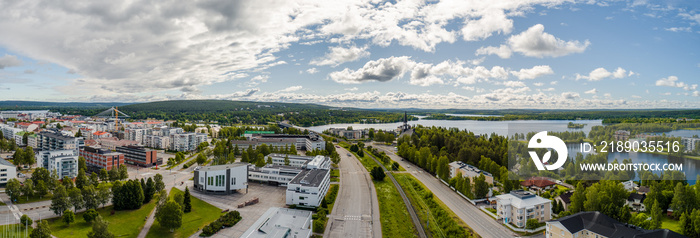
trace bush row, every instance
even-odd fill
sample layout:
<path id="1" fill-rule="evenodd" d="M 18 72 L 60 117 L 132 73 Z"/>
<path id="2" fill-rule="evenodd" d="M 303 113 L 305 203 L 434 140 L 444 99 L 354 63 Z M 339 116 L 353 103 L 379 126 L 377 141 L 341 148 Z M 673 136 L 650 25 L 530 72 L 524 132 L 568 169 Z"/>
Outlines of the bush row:
<path id="1" fill-rule="evenodd" d="M 238 211 L 232 211 L 223 215 L 215 221 L 211 223 L 203 228 L 200 237 L 208 237 L 213 235 L 222 229 L 227 227 L 231 227 L 238 223 L 242 218 Z"/>

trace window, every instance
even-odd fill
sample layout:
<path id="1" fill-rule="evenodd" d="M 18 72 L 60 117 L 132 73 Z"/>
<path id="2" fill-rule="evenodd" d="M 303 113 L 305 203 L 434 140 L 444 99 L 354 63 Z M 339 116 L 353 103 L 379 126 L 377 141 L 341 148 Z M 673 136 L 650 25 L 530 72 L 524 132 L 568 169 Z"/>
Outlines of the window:
<path id="1" fill-rule="evenodd" d="M 234 176 L 232 185 L 235 185 L 236 183 L 236 179 Z"/>

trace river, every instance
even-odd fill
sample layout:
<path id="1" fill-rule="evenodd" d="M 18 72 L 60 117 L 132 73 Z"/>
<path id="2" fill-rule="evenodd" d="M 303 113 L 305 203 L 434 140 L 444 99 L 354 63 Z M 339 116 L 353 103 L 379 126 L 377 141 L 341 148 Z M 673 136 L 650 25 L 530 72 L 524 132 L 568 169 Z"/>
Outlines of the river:
<path id="1" fill-rule="evenodd" d="M 585 127 L 581 129 L 571 129 L 567 127 L 569 120 L 533 120 L 511 121 L 486 121 L 464 120 L 426 120 L 419 116 L 420 120 L 408 122 L 411 126 L 420 125 L 428 127 L 437 126 L 435 127 L 457 128 L 461 130 L 467 130 L 479 135 L 487 135 L 494 133 L 501 135 L 513 135 L 516 133 L 523 133 L 545 131 L 553 131 L 557 132 L 572 131 L 582 131 L 588 134 L 593 126 L 602 125 L 602 120 L 575 120 L 574 123 L 579 124 L 585 124 Z M 621 162 L 624 159 L 631 158 L 634 163 L 683 163 L 683 173 L 684 171 L 689 183 L 694 184 L 697 175 L 700 174 L 700 160 L 688 159 L 675 159 L 670 162 L 668 156 L 652 154 L 637 152 L 639 153 L 609 153 L 607 161 L 611 162 L 616 159 Z M 330 128 L 346 128 L 351 126 L 355 129 L 360 129 L 373 128 L 383 130 L 394 130 L 403 123 L 399 122 L 395 123 L 369 124 L 333 124 L 320 126 L 308 127 L 305 129 L 321 132 Z M 688 137 L 695 135 L 700 135 L 700 130 L 679 130 L 666 133 L 668 135 Z M 569 145 L 570 155 L 574 157 L 580 145 Z"/>

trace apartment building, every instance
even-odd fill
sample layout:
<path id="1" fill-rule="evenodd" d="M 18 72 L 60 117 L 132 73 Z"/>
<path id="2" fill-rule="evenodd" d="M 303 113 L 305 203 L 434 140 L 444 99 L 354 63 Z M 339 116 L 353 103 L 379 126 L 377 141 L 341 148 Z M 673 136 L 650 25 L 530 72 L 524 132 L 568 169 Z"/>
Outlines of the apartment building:
<path id="1" fill-rule="evenodd" d="M 150 167 L 162 163 L 162 158 L 159 163 L 157 156 L 157 151 L 142 146 L 132 145 L 122 146 L 116 147 L 116 151 L 120 153 L 124 154 L 125 159 L 125 163 L 136 165 L 144 167 Z"/>
<path id="2" fill-rule="evenodd" d="M 16 178 L 17 174 L 15 165 L 9 162 L 4 159 L 0 158 L 0 185 L 5 185 L 11 179 Z"/>
<path id="3" fill-rule="evenodd" d="M 84 140 L 74 137 L 70 136 L 66 136 L 56 132 L 50 132 L 45 130 L 38 134 L 37 145 L 37 149 L 40 150 L 52 151 L 55 150 L 76 150 L 80 149 L 81 143 Z"/>
<path id="4" fill-rule="evenodd" d="M 318 207 L 328 191 L 330 183 L 330 170 L 326 169 L 308 169 L 301 172 L 288 183 L 286 193 L 286 205 L 295 205 L 305 207 Z"/>
<path id="5" fill-rule="evenodd" d="M 93 172 L 97 172 L 104 168 L 104 169 L 108 171 L 113 169 L 117 169 L 118 167 L 123 165 L 125 161 L 125 157 L 123 153 L 115 152 L 105 149 L 86 146 L 79 151 L 79 155 L 85 158 L 88 171 Z"/>
<path id="6" fill-rule="evenodd" d="M 469 177 L 471 182 L 474 182 L 474 179 L 482 174 L 485 176 L 485 181 L 489 184 L 493 184 L 494 180 L 493 175 L 485 171 L 483 171 L 474 166 L 464 163 L 460 161 L 456 161 L 449 163 L 450 173 L 450 178 L 454 178 L 457 174 L 461 174 L 464 177 Z"/>
<path id="7" fill-rule="evenodd" d="M 230 194 L 240 189 L 247 189 L 248 185 L 248 163 L 243 163 L 237 162 L 237 163 L 221 165 L 197 167 L 194 171 L 194 189 L 207 193 L 224 194 Z"/>
<path id="8" fill-rule="evenodd" d="M 551 217 L 551 200 L 540 197 L 530 192 L 522 190 L 514 190 L 509 193 L 496 196 L 497 215 L 505 223 L 510 223 L 515 226 L 521 228 L 525 226 L 528 219 L 536 219 L 540 222 L 550 221 Z"/>
<path id="9" fill-rule="evenodd" d="M 170 137 L 171 146 L 170 149 L 176 151 L 191 151 L 196 150 L 197 146 L 203 142 L 206 142 L 208 138 L 208 135 L 203 133 L 182 133 L 178 134 L 171 134 Z"/>
<path id="10" fill-rule="evenodd" d="M 56 171 L 57 175 L 61 178 L 65 177 L 74 178 L 78 175 L 78 155 L 75 150 L 70 150 L 50 150 L 52 151 L 45 150 L 37 152 L 36 161 L 37 159 L 37 165 L 47 169 L 49 171 Z"/>

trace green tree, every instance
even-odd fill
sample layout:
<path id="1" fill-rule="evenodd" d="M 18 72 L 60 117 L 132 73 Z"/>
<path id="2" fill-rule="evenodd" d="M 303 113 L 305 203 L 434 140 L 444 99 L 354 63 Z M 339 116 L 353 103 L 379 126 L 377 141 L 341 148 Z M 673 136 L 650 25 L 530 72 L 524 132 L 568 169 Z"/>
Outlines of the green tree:
<path id="1" fill-rule="evenodd" d="M 42 220 L 38 222 L 37 223 L 37 227 L 31 232 L 30 237 L 31 238 L 52 238 L 51 233 L 50 227 L 47 221 L 46 220 Z"/>
<path id="2" fill-rule="evenodd" d="M 80 156 L 79 155 L 78 165 L 78 169 L 81 170 L 87 170 L 86 163 L 86 159 L 84 157 Z"/>
<path id="3" fill-rule="evenodd" d="M 102 204 L 103 208 L 110 199 L 112 195 L 111 190 L 108 183 L 104 182 L 98 185 L 96 190 L 97 194 L 96 198 L 98 199 L 98 204 Z"/>
<path id="4" fill-rule="evenodd" d="M 24 184 L 24 186 L 22 186 L 22 192 L 23 196 L 28 197 L 33 196 L 34 194 L 34 185 L 32 180 L 26 180 Z"/>
<path id="5" fill-rule="evenodd" d="M 488 184 L 485 180 L 485 178 L 484 174 L 481 174 L 481 175 L 475 178 L 474 181 L 474 194 L 476 198 L 485 198 L 488 193 L 489 187 L 488 189 Z"/>
<path id="6" fill-rule="evenodd" d="M 206 157 L 203 153 L 199 153 L 196 159 L 196 163 L 200 165 L 202 165 L 206 162 L 207 158 Z"/>
<path id="7" fill-rule="evenodd" d="M 99 177 L 101 181 L 106 181 L 110 179 L 109 174 L 105 168 L 101 168 L 103 169 L 100 169 L 99 173 Z"/>
<path id="8" fill-rule="evenodd" d="M 575 190 L 570 199 L 571 203 L 569 207 L 569 210 L 573 213 L 577 213 L 584 210 L 584 204 L 586 197 L 586 192 L 584 187 L 582 183 L 578 183 Z"/>
<path id="9" fill-rule="evenodd" d="M 73 207 L 76 212 L 78 210 L 83 208 L 85 204 L 85 201 L 83 200 L 82 191 L 76 187 L 72 188 L 68 191 L 68 192 L 70 203 Z"/>
<path id="10" fill-rule="evenodd" d="M 191 212 L 192 208 L 191 201 L 191 195 L 189 190 L 187 186 L 184 195 L 183 204 L 184 202 L 184 212 L 187 213 Z"/>
<path id="11" fill-rule="evenodd" d="M 697 200 L 695 195 L 695 191 L 688 185 L 685 185 L 679 181 L 674 188 L 674 195 L 672 199 L 671 203 L 669 207 L 674 210 L 674 216 L 679 216 L 676 214 L 681 214 L 686 213 L 690 214 L 693 208 L 697 207 Z"/>
<path id="12" fill-rule="evenodd" d="M 51 210 L 57 215 L 61 215 L 63 211 L 68 209 L 71 207 L 67 191 L 63 185 L 59 184 L 54 190 L 51 204 L 50 209 Z"/>
<path id="13" fill-rule="evenodd" d="M 25 152 L 25 154 L 23 158 L 24 159 L 23 164 L 28 165 L 33 165 L 35 162 L 35 154 L 32 147 L 31 146 L 27 146 Z"/>
<path id="14" fill-rule="evenodd" d="M 74 212 L 68 209 L 63 212 L 62 219 L 67 226 L 71 225 L 69 224 L 72 223 L 73 223 L 75 219 L 75 217 Z"/>
<path id="15" fill-rule="evenodd" d="M 650 213 L 652 224 L 652 225 L 650 229 L 658 229 L 661 227 L 663 214 L 658 201 L 654 201 L 654 203 L 651 208 Z"/>
<path id="16" fill-rule="evenodd" d="M 6 192 L 12 201 L 17 201 L 20 196 L 21 196 L 22 190 L 20 183 L 17 179 L 13 178 L 8 181 L 6 185 Z"/>
<path id="17" fill-rule="evenodd" d="M 15 152 L 13 155 L 13 161 L 16 166 L 21 166 L 24 162 L 24 158 L 25 154 L 23 149 L 19 148 L 20 149 L 15 150 Z"/>
<path id="18" fill-rule="evenodd" d="M 94 209 L 89 209 L 83 213 L 83 218 L 86 223 L 91 223 L 99 216 L 100 216 L 98 212 Z"/>
<path id="19" fill-rule="evenodd" d="M 94 172 L 93 171 L 89 177 L 90 184 L 94 186 L 98 186 L 99 182 L 99 175 L 96 173 Z"/>
<path id="20" fill-rule="evenodd" d="M 159 173 L 154 176 L 155 188 L 154 192 L 157 193 L 164 189 L 165 187 L 165 185 L 163 181 L 163 176 Z"/>
<path id="21" fill-rule="evenodd" d="M 688 237 L 695 237 L 695 232 L 694 225 L 692 219 L 688 213 L 682 213 L 682 215 L 680 215 L 680 220 L 679 220 L 681 231 L 682 229 L 682 234 Z M 674 212 L 675 214 L 675 209 Z"/>
<path id="22" fill-rule="evenodd" d="M 374 167 L 373 167 L 370 173 L 373 179 L 377 181 L 383 181 L 386 175 L 381 167 L 377 166 L 376 166 Z"/>
<path id="23" fill-rule="evenodd" d="M 172 200 L 168 200 L 165 204 L 160 210 L 157 214 L 157 220 L 161 226 L 168 229 L 172 232 L 177 228 L 181 227 L 182 223 L 182 219 L 183 213 L 182 209 L 178 203 Z"/>
<path id="24" fill-rule="evenodd" d="M 527 219 L 526 224 L 526 229 L 537 229 L 535 228 L 539 227 L 539 223 L 537 219 Z"/>
<path id="25" fill-rule="evenodd" d="M 289 156 L 287 155 L 285 155 L 284 162 L 285 165 L 289 165 L 290 163 Z"/>
<path id="26" fill-rule="evenodd" d="M 81 130 L 79 130 L 75 133 L 74 137 L 82 137 L 82 135 Z"/>
<path id="27" fill-rule="evenodd" d="M 104 220 L 101 216 L 97 216 L 94 221 L 92 228 L 92 231 L 88 233 L 88 238 L 113 238 L 116 236 L 108 230 L 108 222 Z"/>
<path id="28" fill-rule="evenodd" d="M 155 192 L 155 184 L 152 178 L 148 178 L 147 183 L 146 181 L 146 186 L 144 189 L 144 204 L 149 203 L 153 197 L 153 196 Z"/>
<path id="29" fill-rule="evenodd" d="M 90 183 L 89 179 L 86 174 L 85 169 L 79 169 L 79 171 L 75 181 L 75 185 L 78 189 L 82 189 L 82 188 Z"/>
<path id="30" fill-rule="evenodd" d="M 65 175 L 61 181 L 62 185 L 68 190 L 74 187 L 74 185 L 73 181 L 70 177 L 66 176 Z"/>
<path id="31" fill-rule="evenodd" d="M 120 177 L 119 173 L 117 169 L 113 167 L 112 169 L 108 171 L 109 176 L 109 180 L 112 182 L 116 181 L 120 179 Z"/>
<path id="32" fill-rule="evenodd" d="M 87 209 L 97 209 L 99 206 L 99 201 L 98 194 L 95 189 L 93 185 L 87 185 L 89 186 L 85 186 L 82 190 L 82 196 L 84 203 L 84 207 Z"/>
<path id="33" fill-rule="evenodd" d="M 118 170 L 119 174 L 119 178 L 122 180 L 128 179 L 129 175 L 128 176 L 128 171 L 126 165 L 121 165 Z"/>
<path id="34" fill-rule="evenodd" d="M 23 214 L 20 219 L 20 223 L 24 226 L 31 226 L 33 224 L 33 220 L 26 214 Z"/>

